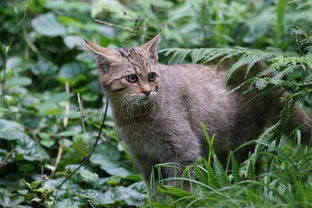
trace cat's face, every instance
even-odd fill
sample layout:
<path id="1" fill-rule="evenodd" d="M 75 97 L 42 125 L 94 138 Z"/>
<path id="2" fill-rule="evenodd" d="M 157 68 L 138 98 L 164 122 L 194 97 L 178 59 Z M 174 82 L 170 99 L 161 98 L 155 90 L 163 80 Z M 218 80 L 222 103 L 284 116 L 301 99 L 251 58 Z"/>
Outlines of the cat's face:
<path id="1" fill-rule="evenodd" d="M 86 41 L 87 46 L 94 52 L 97 54 L 99 70 L 100 72 L 100 79 L 103 89 L 110 99 L 121 104 L 124 103 L 129 103 L 137 105 L 144 105 L 150 103 L 157 98 L 158 84 L 160 80 L 160 76 L 159 72 L 155 66 L 157 60 L 156 47 L 160 36 L 158 35 L 147 43 L 137 48 L 123 49 L 113 49 L 103 48 L 95 44 Z"/>
<path id="2" fill-rule="evenodd" d="M 109 64 L 109 66 L 105 65 L 100 65 L 101 83 L 105 91 L 109 91 L 110 96 L 113 96 L 114 99 L 120 99 L 120 101 L 129 102 L 139 104 L 146 104 L 152 101 L 157 96 L 158 86 L 159 81 L 160 77 L 159 71 L 155 68 L 153 63 L 142 55 L 138 49 L 131 48 L 133 49 L 118 49 L 117 51 L 119 54 L 118 60 L 113 63 Z"/>

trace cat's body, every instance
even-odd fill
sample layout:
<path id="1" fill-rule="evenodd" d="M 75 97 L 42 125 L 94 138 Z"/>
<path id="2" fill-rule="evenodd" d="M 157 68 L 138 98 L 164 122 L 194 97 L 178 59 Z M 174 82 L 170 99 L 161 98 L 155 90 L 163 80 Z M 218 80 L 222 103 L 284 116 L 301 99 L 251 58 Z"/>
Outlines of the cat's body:
<path id="1" fill-rule="evenodd" d="M 148 182 L 152 168 L 155 164 L 172 162 L 184 165 L 188 165 L 195 161 L 198 156 L 206 156 L 208 149 L 201 124 L 204 124 L 209 134 L 216 136 L 214 143 L 215 151 L 224 162 L 229 151 L 250 140 L 256 139 L 263 131 L 266 126 L 276 121 L 283 105 L 278 98 L 279 92 L 272 93 L 263 97 L 255 98 L 255 91 L 244 94 L 238 91 L 228 94 L 225 82 L 227 71 L 216 66 L 186 65 L 176 65 L 172 66 L 162 65 L 157 63 L 156 45 L 158 40 L 158 35 L 151 41 L 137 49 L 120 49 L 116 51 L 99 47 L 91 43 L 87 43 L 90 49 L 98 55 L 99 66 L 101 74 L 101 81 L 104 92 L 112 105 L 116 127 L 120 135 L 137 161 L 142 173 Z M 294 117 L 290 123 L 292 129 L 303 123 L 303 136 L 308 137 L 312 124 L 312 119 L 296 106 Z M 165 168 L 162 173 L 163 178 L 173 177 L 177 174 L 176 170 L 171 168 Z M 245 159 L 251 146 L 238 152 L 237 156 L 240 161 Z"/>
<path id="2" fill-rule="evenodd" d="M 208 147 L 202 129 L 201 122 L 205 124 L 206 129 L 210 136 L 215 134 L 216 138 L 214 142 L 216 152 L 222 161 L 226 160 L 228 152 L 236 148 L 245 142 L 257 138 L 264 129 L 265 125 L 268 125 L 277 119 L 279 111 L 282 109 L 282 104 L 275 103 L 275 106 L 268 97 L 255 100 L 247 104 L 248 100 L 252 99 L 252 95 L 246 95 L 244 96 L 237 92 L 228 94 L 227 88 L 224 81 L 226 77 L 226 71 L 218 71 L 217 67 L 211 66 L 189 65 L 177 65 L 171 66 L 161 65 L 157 65 L 161 79 L 159 82 L 158 99 L 153 103 L 153 106 L 141 107 L 141 112 L 134 115 L 129 115 L 121 110 L 121 105 L 113 105 L 114 116 L 116 125 L 119 133 L 128 146 L 130 151 L 134 155 L 146 176 L 149 177 L 150 171 L 153 165 L 160 163 L 174 162 L 185 165 L 190 164 L 199 156 L 206 156 Z M 246 159 L 249 150 L 245 149 L 238 156 L 240 160 Z M 167 177 L 174 176 L 167 173 Z M 274 97 L 275 102 L 280 102 Z M 266 102 L 262 102 L 265 98 Z"/>

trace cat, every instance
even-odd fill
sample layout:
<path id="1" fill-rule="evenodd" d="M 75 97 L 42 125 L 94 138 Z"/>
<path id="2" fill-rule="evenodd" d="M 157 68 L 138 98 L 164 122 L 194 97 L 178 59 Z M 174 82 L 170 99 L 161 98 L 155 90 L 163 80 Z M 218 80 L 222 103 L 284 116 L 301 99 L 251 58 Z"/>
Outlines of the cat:
<path id="1" fill-rule="evenodd" d="M 206 156 L 208 151 L 201 124 L 202 121 L 210 135 L 215 134 L 214 147 L 216 153 L 222 162 L 226 161 L 229 151 L 248 141 L 255 139 L 263 132 L 264 128 L 276 122 L 284 104 L 279 98 L 281 91 L 273 92 L 259 98 L 254 96 L 259 92 L 253 91 L 243 94 L 239 91 L 228 93 L 229 87 L 225 83 L 229 63 L 224 65 L 209 65 L 205 66 L 192 64 L 176 65 L 163 65 L 158 63 L 157 48 L 160 38 L 160 33 L 138 48 L 128 48 L 114 49 L 104 48 L 96 44 L 86 41 L 87 47 L 96 54 L 100 76 L 100 82 L 105 95 L 108 99 L 113 111 L 113 117 L 118 133 L 135 159 L 148 185 L 150 184 L 150 176 L 154 166 L 159 163 L 174 163 L 183 166 L 191 164 L 200 156 Z M 300 126 L 302 137 L 306 143 L 309 141 L 312 124 L 312 118 L 300 108 L 295 105 L 293 114 L 286 128 L 287 133 Z M 172 168 L 168 167 L 162 169 L 161 176 L 166 179 L 181 173 L 180 168 Z M 239 150 L 235 155 L 240 162 L 244 161 L 252 149 L 252 145 Z M 242 81 L 239 75 L 230 80 L 230 85 L 235 85 Z M 254 67 L 254 71 L 260 70 L 265 66 L 260 62 Z"/>

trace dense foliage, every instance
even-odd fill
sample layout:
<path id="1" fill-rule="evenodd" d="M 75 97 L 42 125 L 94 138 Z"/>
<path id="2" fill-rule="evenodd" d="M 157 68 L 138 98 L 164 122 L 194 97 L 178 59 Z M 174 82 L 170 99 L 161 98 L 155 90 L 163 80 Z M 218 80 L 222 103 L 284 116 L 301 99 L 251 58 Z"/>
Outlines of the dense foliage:
<path id="1" fill-rule="evenodd" d="M 242 83 L 239 87 L 248 84 L 264 93 L 273 88 L 283 88 L 289 92 L 288 103 L 296 102 L 312 114 L 311 88 L 312 84 L 312 1 L 290 0 L 186 0 L 96 0 L 92 1 L 38 0 L 6 0 L 0 2 L 0 167 L 0 207 L 197 207 L 312 207 L 312 150 L 307 146 L 301 145 L 299 130 L 288 137 L 296 141 L 296 145 L 286 142 L 287 137 L 281 137 L 281 131 L 291 112 L 291 105 L 287 105 L 281 113 L 280 121 L 265 131 L 259 138 L 252 141 L 257 147 L 244 164 L 238 165 L 231 152 L 227 168 L 222 168 L 213 152 L 213 135 L 206 135 L 211 151 L 208 157 L 185 169 L 185 178 L 175 179 L 192 181 L 191 191 L 166 186 L 159 188 L 159 193 L 168 196 L 166 202 L 155 202 L 147 197 L 146 189 L 131 157 L 115 132 L 110 110 L 104 131 L 90 160 L 60 187 L 62 182 L 88 155 L 97 137 L 105 104 L 98 82 L 95 60 L 83 45 L 82 38 L 96 42 L 106 47 L 132 47 L 143 43 L 161 30 L 162 34 L 160 61 L 164 63 L 180 63 L 184 62 L 207 63 L 215 59 L 224 60 L 230 57 L 237 57 L 236 61 L 229 70 L 229 77 L 244 64 L 249 68 L 259 60 L 264 60 L 270 65 L 267 69 Z M 255 167 L 259 160 L 264 166 L 256 174 Z M 188 178 L 188 172 L 195 172 L 197 179 Z M 274 77 L 266 76 L 273 71 Z"/>

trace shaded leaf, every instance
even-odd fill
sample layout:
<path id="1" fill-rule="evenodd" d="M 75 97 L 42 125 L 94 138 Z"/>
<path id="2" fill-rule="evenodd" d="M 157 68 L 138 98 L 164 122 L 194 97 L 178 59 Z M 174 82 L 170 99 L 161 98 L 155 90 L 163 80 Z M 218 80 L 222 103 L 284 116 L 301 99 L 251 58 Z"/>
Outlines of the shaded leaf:
<path id="1" fill-rule="evenodd" d="M 39 60 L 32 68 L 31 66 L 31 71 L 36 75 L 53 75 L 57 71 L 58 67 L 52 62 L 48 60 L 39 59 Z"/>
<path id="2" fill-rule="evenodd" d="M 120 161 L 121 157 L 120 153 L 116 147 L 110 143 L 106 142 L 102 142 L 104 143 L 99 144 L 95 150 L 95 151 L 90 159 L 91 162 L 98 165 L 109 174 L 122 177 L 126 177 L 130 175 L 131 173 L 130 171 L 121 166 L 121 165 Z"/>
<path id="3" fill-rule="evenodd" d="M 35 30 L 39 33 L 46 36 L 52 36 L 50 37 L 64 35 L 66 34 L 66 28 L 56 19 L 55 14 L 51 13 L 49 13 L 40 15 L 39 16 L 32 20 L 32 25 Z"/>
<path id="4" fill-rule="evenodd" d="M 0 138 L 8 140 L 15 140 L 17 144 L 15 149 L 17 154 L 21 155 L 25 160 L 27 160 L 32 161 L 37 160 L 41 161 L 47 159 L 48 157 L 47 153 L 38 145 L 26 134 L 24 132 L 23 128 L 17 123 L 13 121 L 3 120 L 5 119 L 0 119 Z"/>

